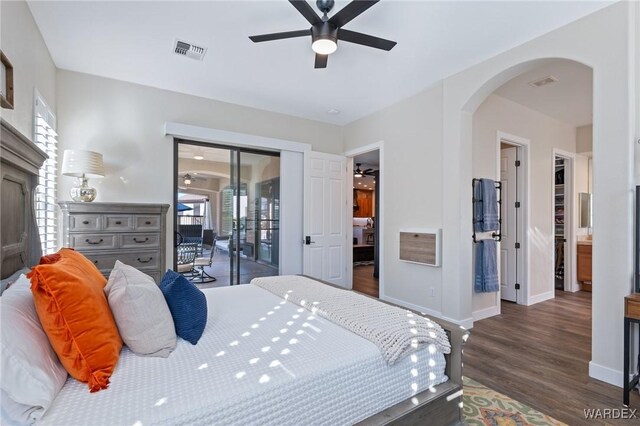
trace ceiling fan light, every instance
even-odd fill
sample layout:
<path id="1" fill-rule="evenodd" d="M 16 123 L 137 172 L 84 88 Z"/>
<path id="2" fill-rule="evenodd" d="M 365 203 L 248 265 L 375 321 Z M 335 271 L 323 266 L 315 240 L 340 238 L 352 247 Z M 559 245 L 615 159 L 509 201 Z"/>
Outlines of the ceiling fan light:
<path id="1" fill-rule="evenodd" d="M 186 174 L 183 179 L 184 184 L 186 185 L 190 185 L 192 183 L 191 176 L 188 174 Z"/>
<path id="2" fill-rule="evenodd" d="M 363 176 L 361 173 L 356 171 L 354 174 L 354 177 L 359 178 Z"/>
<path id="3" fill-rule="evenodd" d="M 337 49 L 337 44 L 334 40 L 322 38 L 317 40 L 313 41 L 312 45 L 312 49 L 315 53 L 324 55 L 328 55 L 334 53 Z"/>

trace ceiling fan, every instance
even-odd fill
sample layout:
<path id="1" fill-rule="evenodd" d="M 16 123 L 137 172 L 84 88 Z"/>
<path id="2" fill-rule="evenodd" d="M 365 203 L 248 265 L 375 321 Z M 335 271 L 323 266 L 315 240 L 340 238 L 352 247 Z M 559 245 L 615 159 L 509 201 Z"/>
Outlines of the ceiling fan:
<path id="1" fill-rule="evenodd" d="M 193 173 L 187 173 L 182 176 L 179 176 L 179 179 L 182 179 L 183 184 L 186 185 L 191 185 L 194 181 L 201 180 L 206 180 L 206 177 L 204 177 L 196 176 L 196 173 L 191 172 Z"/>
<path id="2" fill-rule="evenodd" d="M 335 4 L 335 0 L 317 0 L 316 5 L 323 14 L 322 19 L 305 0 L 288 0 L 304 17 L 311 25 L 310 29 L 258 35 L 249 37 L 254 43 L 283 39 L 311 36 L 312 40 L 312 48 L 315 53 L 315 68 L 326 68 L 328 55 L 336 51 L 338 40 L 367 46 L 388 51 L 395 46 L 396 42 L 341 28 L 380 0 L 354 0 L 330 18 L 327 15 Z"/>
<path id="3" fill-rule="evenodd" d="M 369 168 L 365 170 L 364 171 L 359 168 L 363 164 L 361 163 L 356 163 L 356 168 L 354 171 L 354 177 L 359 178 L 365 176 L 375 176 L 375 170 L 371 168 Z"/>

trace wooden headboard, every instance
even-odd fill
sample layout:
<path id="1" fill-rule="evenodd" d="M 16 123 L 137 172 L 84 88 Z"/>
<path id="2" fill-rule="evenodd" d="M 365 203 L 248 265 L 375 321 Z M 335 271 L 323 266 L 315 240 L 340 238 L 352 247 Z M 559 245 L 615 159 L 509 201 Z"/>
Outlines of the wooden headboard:
<path id="1" fill-rule="evenodd" d="M 0 278 L 4 279 L 20 269 L 37 264 L 41 255 L 41 246 L 38 230 L 35 219 L 34 204 L 34 190 L 37 185 L 39 169 L 48 156 L 32 142 L 4 120 L 0 119 L 1 128 L 0 133 L 0 241 Z"/>

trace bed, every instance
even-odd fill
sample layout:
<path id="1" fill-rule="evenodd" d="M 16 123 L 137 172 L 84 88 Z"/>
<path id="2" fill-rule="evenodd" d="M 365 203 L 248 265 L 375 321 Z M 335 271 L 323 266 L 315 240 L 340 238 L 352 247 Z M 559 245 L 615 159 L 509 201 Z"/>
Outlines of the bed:
<path id="1" fill-rule="evenodd" d="M 255 285 L 205 289 L 209 315 L 204 334 L 196 346 L 180 339 L 176 350 L 167 358 L 139 357 L 124 347 L 108 389 L 90 394 L 85 385 L 70 377 L 38 425 L 77 425 L 90 423 L 96 425 L 257 424 L 261 425 L 414 424 L 445 425 L 461 423 L 461 354 L 465 330 L 443 321 L 437 321 L 446 330 L 451 346 L 451 354 L 433 353 L 425 345 L 390 366 L 382 358 L 379 348 L 369 341 L 299 305 Z M 3 230 L 2 249 L 3 278 L 25 266 L 34 265 L 38 252 L 31 203 L 22 201 L 12 206 L 12 214 L 7 214 L 5 192 L 2 191 L 2 229 L 12 229 L 23 217 L 28 219 L 18 243 L 9 240 Z M 4 155 L 8 128 L 13 143 L 32 144 L 2 121 L 2 179 L 11 181 L 14 171 L 35 175 L 38 167 L 16 168 L 16 159 Z M 20 156 L 37 157 L 41 153 L 22 149 Z M 5 262 L 5 253 L 11 253 L 11 262 Z M 22 194 L 30 200 L 32 196 L 28 191 Z"/>

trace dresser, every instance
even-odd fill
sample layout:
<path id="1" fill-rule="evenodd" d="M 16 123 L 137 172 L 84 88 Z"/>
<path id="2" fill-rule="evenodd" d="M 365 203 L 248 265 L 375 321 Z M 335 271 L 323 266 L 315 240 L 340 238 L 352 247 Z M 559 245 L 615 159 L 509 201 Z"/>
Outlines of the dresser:
<path id="1" fill-rule="evenodd" d="M 63 246 L 73 248 L 88 257 L 108 279 L 116 260 L 135 267 L 149 275 L 158 283 L 166 267 L 166 214 L 169 204 L 144 204 L 93 202 L 89 203 L 75 202 L 59 202 L 63 217 Z"/>

